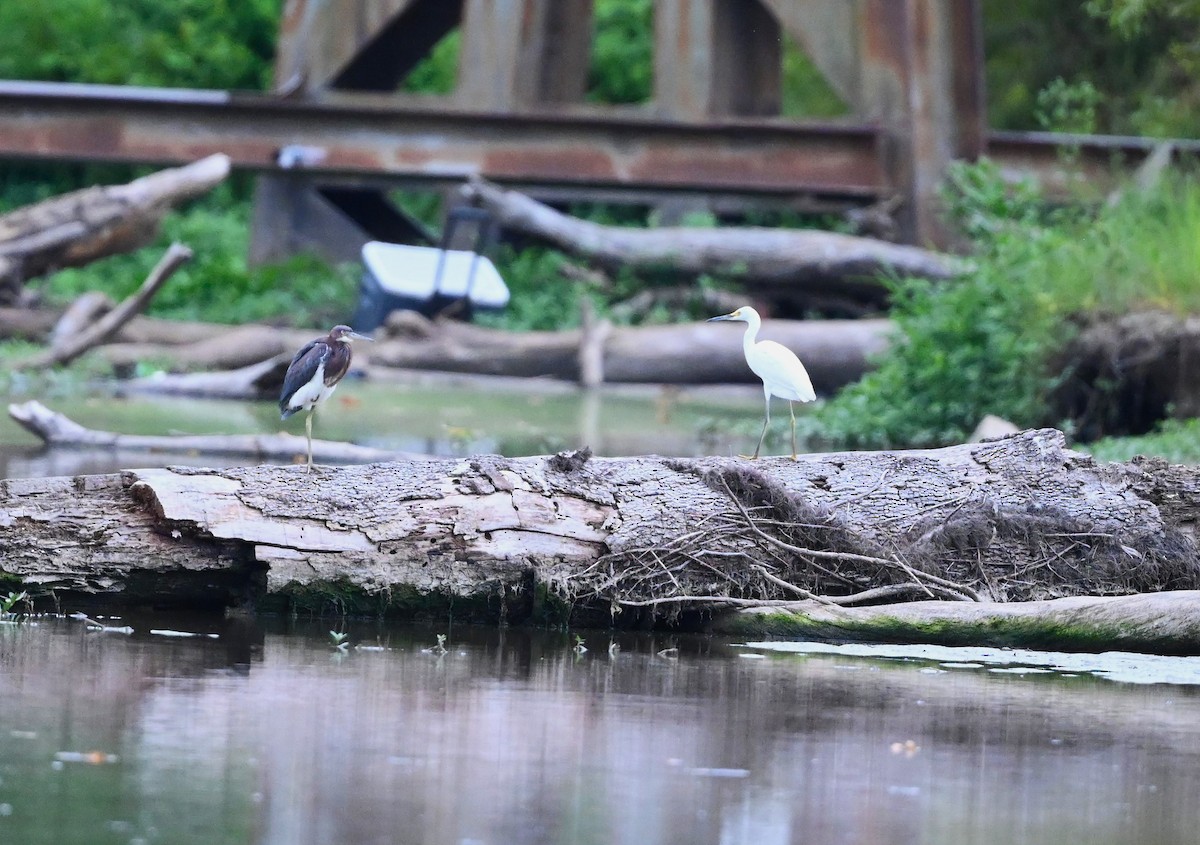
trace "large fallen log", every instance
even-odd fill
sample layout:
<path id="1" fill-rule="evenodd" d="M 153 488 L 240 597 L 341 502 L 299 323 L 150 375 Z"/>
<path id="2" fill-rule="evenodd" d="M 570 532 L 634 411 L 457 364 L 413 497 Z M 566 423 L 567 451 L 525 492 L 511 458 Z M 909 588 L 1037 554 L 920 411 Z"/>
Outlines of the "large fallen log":
<path id="1" fill-rule="evenodd" d="M 0 492 L 0 573 L 26 585 L 65 594 L 104 595 L 119 601 L 172 600 L 184 603 L 234 603 L 271 594 L 335 599 L 344 610 L 359 598 L 377 608 L 433 595 L 467 616 L 476 611 L 520 621 L 550 607 L 593 621 L 613 613 L 618 623 L 701 610 L 708 614 L 808 597 L 839 609 L 855 602 L 929 598 L 1008 602 L 1100 593 L 1124 594 L 1200 587 L 1194 516 L 1200 497 L 1200 469 L 1153 462 L 1102 465 L 1067 449 L 1059 431 L 1026 431 L 999 441 L 927 451 L 825 454 L 754 462 L 720 459 L 590 458 L 586 453 L 527 458 L 430 459 L 321 470 L 313 475 L 282 467 L 131 470 L 118 475 L 3 482 Z"/>
<path id="2" fill-rule="evenodd" d="M 362 355 L 375 366 L 521 377 L 548 377 L 577 382 L 582 380 L 580 350 L 585 342 L 581 331 L 512 333 L 448 320 L 431 322 L 412 312 L 394 315 L 384 336 Z M 96 350 L 120 372 L 146 360 L 161 362 L 170 369 L 220 371 L 254 367 L 275 356 L 291 354 L 318 332 L 261 325 L 236 326 L 163 320 L 138 315 L 120 328 L 112 342 Z M 753 383 L 755 378 L 745 365 L 738 333 L 727 328 L 696 323 L 645 327 L 613 327 L 605 332 L 598 349 L 603 380 L 615 383 Z M 860 378 L 870 368 L 872 359 L 885 350 L 895 326 L 888 319 L 767 321 L 761 337 L 777 340 L 798 352 L 819 391 L 832 392 Z M 0 336 L 45 341 L 62 313 L 57 311 L 0 308 Z M 207 395 L 247 396 L 234 388 L 243 382 L 242 373 L 217 374 L 197 392 Z M 160 382 L 165 392 L 186 392 L 186 381 Z M 156 384 L 144 380 L 138 388 L 153 392 Z M 267 392 L 277 391 L 281 383 L 266 385 Z"/>
<path id="3" fill-rule="evenodd" d="M 204 193 L 225 179 L 231 169 L 228 156 L 217 154 L 180 168 L 163 170 L 124 185 L 91 187 L 53 198 L 0 216 L 0 303 L 11 303 L 17 300 L 25 281 L 64 267 L 81 266 L 103 257 L 136 249 L 149 244 L 157 234 L 159 222 L 171 206 Z"/>
<path id="4" fill-rule="evenodd" d="M 874 239 L 816 230 L 774 229 L 755 227 L 723 228 L 668 227 L 643 229 L 602 225 L 566 215 L 517 192 L 475 178 L 464 189 L 468 198 L 478 200 L 503 226 L 542 239 L 566 251 L 611 269 L 668 270 L 694 276 L 710 274 L 739 280 L 753 290 L 837 292 L 849 295 L 857 288 L 877 297 L 883 288 L 878 278 L 882 272 L 944 280 L 961 274 L 967 265 L 960 259 L 918 248 Z"/>
<path id="5" fill-rule="evenodd" d="M 139 315 L 134 317 L 119 329 L 115 338 L 118 342 L 172 345 L 191 343 L 213 337 L 229 330 L 230 325 L 188 321 L 170 320 Z M 45 342 L 53 341 L 53 329 L 65 315 L 67 310 L 43 307 L 35 308 L 0 307 L 0 339 L 18 339 Z"/>
<path id="6" fill-rule="evenodd" d="M 581 378 L 580 349 L 585 340 L 581 330 L 513 333 L 450 321 L 431 323 L 407 315 L 388 324 L 394 337 L 381 339 L 369 351 L 372 365 L 515 376 L 543 376 L 576 381 Z M 640 327 L 612 327 L 602 339 L 602 370 L 605 381 L 620 383 L 724 383 L 753 382 L 756 378 L 745 364 L 740 333 L 704 323 Z M 859 378 L 870 368 L 870 360 L 885 349 L 893 325 L 887 320 L 772 321 L 765 325 L 761 336 L 789 346 L 803 360 L 818 391 L 831 392 Z"/>

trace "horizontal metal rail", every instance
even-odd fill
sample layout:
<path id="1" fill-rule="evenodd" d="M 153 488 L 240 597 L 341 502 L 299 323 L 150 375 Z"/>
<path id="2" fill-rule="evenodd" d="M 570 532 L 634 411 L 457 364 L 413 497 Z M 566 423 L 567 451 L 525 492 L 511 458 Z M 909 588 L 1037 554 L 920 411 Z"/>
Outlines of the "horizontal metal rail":
<path id="1" fill-rule="evenodd" d="M 661 120 L 634 113 L 502 114 L 472 112 L 421 103 L 421 98 L 342 93 L 300 100 L 253 94 L 0 81 L 0 157 L 174 164 L 222 151 L 239 167 L 266 171 L 280 168 L 281 150 L 291 150 L 307 171 L 334 176 L 371 175 L 458 181 L 473 174 L 502 181 L 554 185 L 749 192 L 839 194 L 868 197 L 887 191 L 887 182 L 877 149 L 878 131 L 869 125 L 801 124 L 778 120 L 727 120 L 698 124 Z"/>
<path id="2" fill-rule="evenodd" d="M 713 119 L 702 124 L 658 119 L 642 111 L 579 110 L 551 113 L 489 113 L 457 109 L 416 96 L 337 93 L 302 99 L 233 92 L 8 81 L 0 81 L 0 158 L 179 164 L 219 151 L 230 155 L 236 167 L 266 172 L 298 165 L 320 178 L 460 181 L 471 174 L 509 183 L 630 193 L 679 191 L 771 197 L 818 196 L 870 199 L 891 194 L 880 129 L 872 124 L 799 122 L 779 119 Z M 1142 161 L 1159 141 L 1144 138 L 991 131 L 987 138 L 988 153 L 1010 172 L 1035 176 L 1051 187 L 1066 186 L 1073 172 L 1094 181 Z M 1200 154 L 1200 141 L 1172 141 L 1181 154 Z"/>

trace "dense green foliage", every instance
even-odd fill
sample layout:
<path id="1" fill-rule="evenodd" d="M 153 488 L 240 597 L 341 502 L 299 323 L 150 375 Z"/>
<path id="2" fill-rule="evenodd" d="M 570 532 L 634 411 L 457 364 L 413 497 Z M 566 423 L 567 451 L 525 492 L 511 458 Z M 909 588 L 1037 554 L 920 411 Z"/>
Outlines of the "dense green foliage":
<path id="1" fill-rule="evenodd" d="M 57 0 L 52 5 L 28 0 L 8 0 L 0 5 L 0 78 L 202 88 L 263 89 L 269 82 L 281 4 L 280 0 L 121 0 Z"/>
<path id="2" fill-rule="evenodd" d="M 1079 448 L 1090 453 L 1099 460 L 1116 461 L 1128 460 L 1138 455 L 1158 456 L 1174 463 L 1200 464 L 1200 419 L 1164 420 L 1155 431 L 1146 435 L 1135 437 L 1105 438 Z"/>
<path id="3" fill-rule="evenodd" d="M 1165 137 L 1197 137 L 1200 128 L 1200 2 L 1189 0 L 1009 0 L 984 3 L 984 29 L 990 121 L 994 127 L 1155 135 Z"/>
<path id="4" fill-rule="evenodd" d="M 1047 365 L 1071 334 L 1070 316 L 1084 311 L 1116 314 L 1144 306 L 1189 311 L 1200 309 L 1200 252 L 1195 239 L 1200 227 L 1200 184 L 1184 177 L 1147 194 L 1132 193 L 1090 215 L 1077 210 L 1047 211 L 1030 187 L 1006 187 L 996 167 L 985 162 L 976 166 L 961 166 L 952 173 L 951 208 L 977 246 L 976 269 L 961 280 L 940 286 L 921 280 L 897 281 L 892 316 L 898 327 L 897 343 L 877 369 L 830 401 L 813 419 L 816 435 L 858 448 L 939 444 L 962 440 L 986 413 L 994 413 L 1023 426 L 1059 422 L 1045 419 L 1046 399 L 1058 376 Z"/>
<path id="5" fill-rule="evenodd" d="M 312 257 L 300 256 L 282 264 L 249 269 L 246 264 L 248 241 L 248 206 L 229 202 L 221 194 L 184 212 L 169 214 L 164 220 L 162 233 L 156 245 L 128 254 L 113 257 L 86 267 L 61 271 L 39 284 L 50 300 L 64 302 L 89 289 L 100 289 L 117 298 L 130 294 L 140 285 L 170 240 L 178 240 L 193 248 L 195 259 L 181 268 L 152 301 L 149 313 L 163 317 L 224 322 L 269 321 L 280 324 L 321 325 L 346 319 L 353 307 L 357 278 L 349 269 L 335 270 Z"/>

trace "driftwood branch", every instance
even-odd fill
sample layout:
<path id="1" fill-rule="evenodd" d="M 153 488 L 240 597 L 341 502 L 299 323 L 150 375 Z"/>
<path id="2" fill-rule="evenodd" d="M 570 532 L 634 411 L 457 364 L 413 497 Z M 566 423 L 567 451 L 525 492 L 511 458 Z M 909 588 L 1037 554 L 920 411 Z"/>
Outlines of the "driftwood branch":
<path id="1" fill-rule="evenodd" d="M 245 400 L 277 399 L 292 355 L 285 353 L 239 369 L 208 372 L 178 373 L 157 372 L 151 375 L 130 379 L 121 383 L 121 393 L 131 393 Z"/>
<path id="2" fill-rule="evenodd" d="M 116 450 L 161 455 L 199 454 L 253 460 L 302 461 L 306 454 L 306 438 L 285 433 L 261 435 L 130 435 L 85 428 L 67 417 L 31 400 L 22 404 L 9 405 L 9 416 L 25 429 L 39 438 L 48 446 L 59 448 Z M 315 462 L 330 464 L 355 464 L 397 459 L 405 454 L 346 443 L 313 439 L 313 453 Z"/>
<path id="3" fill-rule="evenodd" d="M 204 193 L 225 179 L 230 171 L 230 159 L 224 155 L 214 155 L 183 167 L 160 171 L 124 185 L 93 187 L 56 197 L 0 216 L 0 302 L 14 302 L 24 281 L 64 267 L 82 266 L 105 256 L 131 251 L 153 242 L 162 217 L 171 206 Z"/>
<path id="4" fill-rule="evenodd" d="M 674 228 L 640 229 L 606 226 L 565 215 L 522 194 L 476 178 L 463 190 L 490 211 L 504 227 L 540 238 L 564 250 L 610 268 L 626 267 L 643 270 L 670 270 L 689 275 L 713 274 L 740 280 L 751 288 L 798 289 L 863 288 L 879 293 L 879 283 L 872 280 L 882 272 L 946 280 L 962 273 L 967 265 L 958 258 L 885 241 L 822 231 L 756 228 Z"/>
<path id="5" fill-rule="evenodd" d="M 103 343 L 113 336 L 125 323 L 142 310 L 177 269 L 193 257 L 192 249 L 174 242 L 167 250 L 138 290 L 95 322 L 75 335 L 64 338 L 45 352 L 18 364 L 17 368 L 39 368 L 68 363 L 95 346 Z"/>

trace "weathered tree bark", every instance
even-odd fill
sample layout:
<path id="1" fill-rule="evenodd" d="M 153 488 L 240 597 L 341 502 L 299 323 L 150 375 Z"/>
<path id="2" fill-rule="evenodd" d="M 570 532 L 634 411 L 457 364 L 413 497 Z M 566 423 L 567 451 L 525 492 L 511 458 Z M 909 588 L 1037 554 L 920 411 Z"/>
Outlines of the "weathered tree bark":
<path id="1" fill-rule="evenodd" d="M 961 259 L 916 248 L 873 239 L 821 231 L 756 228 L 675 228 L 637 229 L 601 225 L 565 215 L 522 194 L 476 179 L 465 188 L 468 195 L 480 201 L 505 227 L 543 239 L 564 250 L 611 268 L 628 267 L 638 269 L 671 270 L 690 275 L 715 274 L 739 280 L 755 290 L 802 288 L 826 291 L 832 288 L 848 293 L 858 287 L 878 297 L 881 285 L 874 279 L 881 271 L 944 280 L 963 273 L 966 265 Z"/>
<path id="2" fill-rule="evenodd" d="M 146 360 L 160 360 L 175 368 L 186 370 L 215 370 L 247 367 L 281 355 L 290 356 L 305 343 L 321 333 L 315 330 L 302 330 L 281 329 L 263 325 L 223 326 L 203 338 L 184 343 L 145 342 L 141 343 L 114 343 L 100 348 L 97 352 L 119 370 Z"/>
<path id="3" fill-rule="evenodd" d="M 151 242 L 156 235 L 159 222 L 170 206 L 204 193 L 225 179 L 230 170 L 230 159 L 223 155 L 213 155 L 184 167 L 160 171 L 124 185 L 87 188 L 16 210 L 0 217 L 0 302 L 10 303 L 16 300 L 25 281 L 64 267 L 81 266 L 106 256 L 134 250 Z"/>
<path id="4" fill-rule="evenodd" d="M 142 310 L 177 269 L 192 258 L 193 254 L 190 248 L 178 243 L 173 243 L 153 269 L 138 291 L 128 297 L 120 304 L 74 335 L 62 338 L 47 350 L 15 365 L 16 369 L 42 368 L 72 361 L 93 347 L 104 342 L 115 334 L 121 327 Z"/>
<path id="5" fill-rule="evenodd" d="M 261 467 L 219 470 L 137 469 L 113 476 L 5 481 L 0 488 L 0 573 L 48 590 L 106 595 L 126 600 L 232 601 L 265 594 L 437 596 L 487 606 L 513 620 L 528 617 L 544 595 L 557 596 L 578 612 L 626 608 L 619 622 L 643 614 L 700 609 L 710 613 L 810 596 L 830 605 L 877 597 L 1010 601 L 1096 593 L 1135 593 L 1200 587 L 1194 515 L 1200 502 L 1200 469 L 1153 462 L 1100 465 L 1065 448 L 1061 433 L 1043 429 L 988 443 L 926 451 L 827 454 L 753 462 L 721 459 L 591 458 L 584 454 L 523 458 L 434 459 L 327 469 L 310 476 L 295 468 Z"/>
<path id="6" fill-rule="evenodd" d="M 49 343 L 52 349 L 62 347 L 87 327 L 112 310 L 115 304 L 108 295 L 100 291 L 92 290 L 84 293 L 75 299 L 62 314 L 55 324 L 50 334 Z"/>
<path id="7" fill-rule="evenodd" d="M 22 404 L 9 406 L 9 416 L 28 431 L 41 439 L 46 445 L 60 448 L 120 450 L 124 452 L 143 451 L 148 455 L 195 454 L 243 458 L 255 460 L 296 460 L 306 457 L 306 438 L 283 433 L 267 435 L 132 435 L 88 429 L 32 400 Z M 376 462 L 406 457 L 404 453 L 354 445 L 349 443 L 314 439 L 312 443 L 314 460 L 319 463 L 347 464 Z"/>
<path id="8" fill-rule="evenodd" d="M 119 342 L 170 345 L 179 345 L 201 341 L 231 330 L 231 326 L 223 324 L 170 320 L 137 315 L 119 329 L 115 339 Z M 0 307 L 0 339 L 17 339 L 47 342 L 52 342 L 54 328 L 65 315 L 65 310 L 49 308 L 18 308 Z"/>

